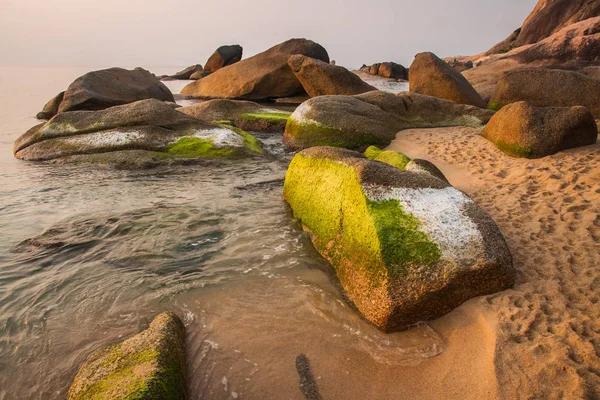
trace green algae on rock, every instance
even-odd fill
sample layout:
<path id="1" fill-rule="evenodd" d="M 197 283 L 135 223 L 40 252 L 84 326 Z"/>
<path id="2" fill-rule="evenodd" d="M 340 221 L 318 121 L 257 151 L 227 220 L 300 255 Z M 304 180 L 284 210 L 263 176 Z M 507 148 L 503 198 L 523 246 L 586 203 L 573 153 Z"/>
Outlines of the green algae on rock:
<path id="1" fill-rule="evenodd" d="M 185 378 L 185 327 L 176 315 L 167 312 L 158 315 L 146 330 L 120 343 L 98 351 L 92 354 L 80 368 L 68 392 L 67 400 L 107 400 L 144 399 L 179 400 L 187 398 Z"/>
<path id="2" fill-rule="evenodd" d="M 468 196 L 432 175 L 407 171 L 379 162 L 371 161 L 359 153 L 334 147 L 313 147 L 297 154 L 291 162 L 284 184 L 284 197 L 310 236 L 316 248 L 332 265 L 349 297 L 365 317 L 381 329 L 388 331 L 401 330 L 417 322 L 439 317 L 471 298 L 510 288 L 514 282 L 515 274 L 509 249 L 495 223 Z"/>
<path id="3" fill-rule="evenodd" d="M 187 163 L 191 159 L 234 158 L 260 156 L 264 155 L 260 142 L 250 134 L 233 126 L 208 123 L 179 112 L 170 104 L 153 99 L 149 99 L 100 111 L 77 111 L 60 113 L 49 121 L 34 127 L 15 141 L 14 150 L 15 156 L 21 159 L 35 161 L 60 160 L 65 161 L 76 159 L 81 162 L 87 157 L 90 162 L 100 162 L 104 164 L 115 158 L 97 156 L 114 152 L 137 151 L 136 159 L 132 161 L 132 167 L 157 163 L 172 164 L 180 160 Z M 150 154 L 152 159 L 142 160 L 138 154 L 143 151 Z M 120 157 L 118 161 L 122 168 L 126 163 L 126 158 Z"/>
<path id="4" fill-rule="evenodd" d="M 322 96 L 311 98 L 300 105 L 289 118 L 284 135 L 284 144 L 295 149 L 300 149 L 316 146 L 332 146 L 360 150 L 366 149 L 369 145 L 386 146 L 393 140 L 399 131 L 412 128 L 427 128 L 449 126 L 467 126 L 480 127 L 490 119 L 494 112 L 433 97 L 412 93 L 403 92 L 397 95 L 380 91 L 372 91 L 367 93 L 351 96 Z"/>
<path id="5" fill-rule="evenodd" d="M 177 109 L 183 113 L 208 122 L 222 121 L 226 120 L 246 131 L 262 132 L 269 133 L 283 133 L 288 119 L 292 114 L 284 111 L 266 107 L 260 104 L 249 101 L 221 99 L 216 99 Z"/>
<path id="6" fill-rule="evenodd" d="M 405 155 L 401 153 L 393 151 L 388 151 L 382 150 L 375 146 L 369 146 L 363 154 L 369 159 L 386 163 L 400 169 L 405 169 L 406 165 L 412 160 Z"/>

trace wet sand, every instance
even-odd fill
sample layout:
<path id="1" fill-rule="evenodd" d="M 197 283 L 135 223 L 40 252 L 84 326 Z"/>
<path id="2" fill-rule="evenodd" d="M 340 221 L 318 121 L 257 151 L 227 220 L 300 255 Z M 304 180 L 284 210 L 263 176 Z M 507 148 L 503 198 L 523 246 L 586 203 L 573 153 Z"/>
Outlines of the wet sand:
<path id="1" fill-rule="evenodd" d="M 446 363 L 430 372 L 438 376 L 434 380 L 445 378 L 444 371 L 454 377 L 445 388 L 446 398 L 466 398 L 483 386 L 490 385 L 479 397 L 520 398 L 598 398 L 600 392 L 600 243 L 600 144 L 573 149 L 537 160 L 516 159 L 504 155 L 474 129 L 461 127 L 401 131 L 388 148 L 434 162 L 446 173 L 451 183 L 468 193 L 497 222 L 511 249 L 518 274 L 515 289 L 473 301 L 431 324 L 447 337 L 447 349 L 443 355 L 423 365 L 422 376 L 428 366 L 446 357 Z M 424 394 L 423 398 L 438 397 L 442 392 L 432 391 Z M 489 379 L 481 382 L 481 375 Z"/>

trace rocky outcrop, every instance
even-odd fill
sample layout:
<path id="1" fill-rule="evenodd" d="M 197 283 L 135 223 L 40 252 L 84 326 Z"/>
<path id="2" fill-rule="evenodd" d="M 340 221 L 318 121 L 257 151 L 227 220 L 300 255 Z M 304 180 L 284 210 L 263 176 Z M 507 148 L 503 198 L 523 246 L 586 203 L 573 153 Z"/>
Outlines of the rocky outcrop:
<path id="1" fill-rule="evenodd" d="M 218 48 L 210 57 L 207 61 L 204 68 L 207 75 L 208 74 L 212 73 L 222 68 L 240 61 L 242 58 L 243 52 L 243 48 L 239 45 L 225 45 Z"/>
<path id="2" fill-rule="evenodd" d="M 202 78 L 205 76 L 205 72 L 203 71 L 197 71 L 193 73 L 192 73 L 189 78 L 191 80 L 197 80 Z"/>
<path id="3" fill-rule="evenodd" d="M 539 0 L 535 8 L 523 23 L 522 27 L 514 32 L 505 40 L 492 48 L 487 54 L 495 54 L 505 52 L 521 46 L 537 43 L 559 31 L 563 28 L 575 23 L 591 18 L 596 17 L 600 15 L 600 0 Z"/>
<path id="4" fill-rule="evenodd" d="M 495 223 L 468 196 L 439 179 L 426 174 L 410 172 L 379 162 L 369 160 L 359 153 L 333 147 L 315 147 L 299 152 L 291 162 L 284 184 L 284 197 L 310 236 L 315 247 L 332 265 L 349 298 L 369 321 L 385 331 L 402 330 L 418 322 L 437 318 L 471 298 L 507 289 L 514 284 L 515 274 L 509 250 Z"/>
<path id="5" fill-rule="evenodd" d="M 128 70 L 120 68 L 112 68 L 103 70 L 89 72 L 75 80 L 64 93 L 64 97 L 59 108 L 59 113 L 77 110 L 100 110 L 115 106 L 152 98 L 157 100 L 174 102 L 173 96 L 169 89 L 153 75 L 144 69 Z"/>
<path id="6" fill-rule="evenodd" d="M 431 52 L 417 54 L 409 70 L 409 83 L 411 92 L 417 93 L 440 98 L 450 100 L 460 104 L 467 104 L 482 108 L 486 108 L 486 103 L 465 78 L 457 71 L 452 68 L 449 64 L 442 60 Z"/>
<path id="7" fill-rule="evenodd" d="M 542 108 L 534 107 L 524 102 L 516 102 L 505 107 L 492 117 L 484 129 L 482 135 L 492 142 L 502 151 L 507 154 L 515 157 L 538 158 L 557 153 L 559 151 L 575 147 L 594 144 L 597 140 L 598 132 L 594 117 L 586 108 L 582 106 Z"/>
<path id="8" fill-rule="evenodd" d="M 92 162 L 130 164 L 134 167 L 141 165 L 154 165 L 196 159 L 235 158 L 262 155 L 263 151 L 259 142 L 252 135 L 230 126 L 207 123 L 179 112 L 170 104 L 153 99 L 149 99 L 100 111 L 75 111 L 60 113 L 47 122 L 36 126 L 16 140 L 14 148 L 15 157 L 25 160 L 35 161 L 56 160 L 67 161 L 88 159 Z M 122 157 L 122 152 L 130 152 L 131 158 Z"/>
<path id="9" fill-rule="evenodd" d="M 171 313 L 162 313 L 157 316 L 146 330 L 120 343 L 98 351 L 92 354 L 80 368 L 71 386 L 67 396 L 67 400 L 114 400 L 137 399 L 164 399 L 183 400 L 187 398 L 185 378 L 186 371 L 185 350 L 185 327 L 178 317 Z"/>
<path id="10" fill-rule="evenodd" d="M 201 79 L 186 86 L 181 93 L 186 96 L 202 98 L 220 98 L 254 100 L 260 100 L 273 98 L 290 97 L 303 93 L 304 89 L 287 63 L 291 55 L 300 54 L 329 63 L 329 57 L 325 49 L 317 43 L 304 39 L 291 39 L 264 52 L 221 69 Z"/>
<path id="11" fill-rule="evenodd" d="M 208 122 L 217 121 L 230 121 L 236 126 L 247 131 L 271 133 L 269 132 L 283 133 L 288 119 L 291 114 L 280 110 L 269 108 L 254 102 L 222 99 L 215 99 L 195 104 L 191 106 L 178 108 L 177 110 L 191 116 Z"/>
<path id="12" fill-rule="evenodd" d="M 473 68 L 473 62 L 469 60 L 467 61 L 460 61 L 456 58 L 455 58 L 448 60 L 444 59 L 450 66 L 458 72 L 463 72 L 465 71 Z"/>
<path id="13" fill-rule="evenodd" d="M 180 80 L 187 80 L 191 78 L 192 74 L 199 73 L 203 73 L 203 69 L 202 65 L 198 64 L 189 67 L 175 74 L 170 76 L 170 78 Z"/>
<path id="14" fill-rule="evenodd" d="M 41 112 L 36 115 L 36 119 L 47 120 L 51 118 L 58 113 L 59 108 L 60 104 L 63 100 L 65 91 L 63 91 L 46 103 Z"/>
<path id="15" fill-rule="evenodd" d="M 293 55 L 288 59 L 288 64 L 302 85 L 307 94 L 312 97 L 327 95 L 351 95 L 363 93 L 376 90 L 374 87 L 366 83 L 355 74 L 340 66 L 333 65 L 322 61 L 301 55 Z"/>
<path id="16" fill-rule="evenodd" d="M 600 80 L 572 71 L 541 69 L 522 69 L 504 73 L 498 83 L 497 89 L 489 104 L 495 108 L 519 101 L 525 101 L 536 107 L 565 107 L 577 105 L 587 107 L 596 117 L 600 119 Z"/>
<path id="17" fill-rule="evenodd" d="M 283 140 L 286 145 L 296 149 L 325 145 L 363 150 L 370 145 L 387 146 L 395 137 L 398 131 L 405 129 L 445 126 L 480 126 L 488 121 L 494 112 L 467 105 L 462 105 L 443 99 L 406 92 L 396 95 L 379 91 L 374 91 L 354 96 L 322 96 L 313 98 L 301 104 L 289 118 Z"/>
<path id="18" fill-rule="evenodd" d="M 360 71 L 374 75 L 380 76 L 385 78 L 389 78 L 397 80 L 408 80 L 408 70 L 403 66 L 399 64 L 392 62 L 384 62 L 382 63 L 377 63 L 370 66 L 364 65 L 360 68 Z"/>

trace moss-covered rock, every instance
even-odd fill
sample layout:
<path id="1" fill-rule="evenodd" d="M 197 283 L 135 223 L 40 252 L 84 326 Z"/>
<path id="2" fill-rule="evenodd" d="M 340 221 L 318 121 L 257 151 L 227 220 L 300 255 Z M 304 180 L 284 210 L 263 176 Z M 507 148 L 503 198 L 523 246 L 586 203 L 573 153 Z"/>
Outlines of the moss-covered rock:
<path id="1" fill-rule="evenodd" d="M 221 99 L 216 99 L 177 109 L 183 113 L 208 122 L 221 121 L 225 120 L 230 121 L 236 126 L 246 131 L 262 132 L 269 133 L 283 133 L 288 119 L 292 113 L 266 107 L 260 104 L 248 101 Z"/>
<path id="2" fill-rule="evenodd" d="M 483 130 L 482 135 L 493 143 L 503 152 L 513 157 L 536 158 L 547 156 L 562 150 L 596 143 L 598 135 L 597 126 L 592 113 L 583 106 L 542 108 L 532 106 L 525 102 L 516 102 L 503 107 L 489 122 Z"/>
<path id="3" fill-rule="evenodd" d="M 494 112 L 433 97 L 404 92 L 397 95 L 380 91 L 374 91 L 354 96 L 320 96 L 307 100 L 298 107 L 288 120 L 284 136 L 284 143 L 296 150 L 314 146 L 331 146 L 362 150 L 366 149 L 369 145 L 386 146 L 393 140 L 399 131 L 411 128 L 427 128 L 445 126 L 481 126 L 487 122 Z"/>
<path id="4" fill-rule="evenodd" d="M 187 398 L 185 379 L 185 327 L 179 318 L 171 313 L 162 313 L 155 318 L 148 329 L 120 343 L 98 351 L 91 355 L 80 368 L 67 395 L 67 400 L 131 400 L 135 399 L 178 400 Z"/>
<path id="5" fill-rule="evenodd" d="M 309 234 L 317 250 L 331 263 L 350 298 L 367 319 L 386 331 L 403 329 L 416 322 L 438 317 L 473 297 L 506 289 L 512 285 L 515 277 L 509 250 L 500 232 L 494 223 L 468 196 L 433 176 L 406 171 L 386 164 L 369 160 L 360 153 L 332 147 L 314 147 L 296 154 L 287 172 L 284 187 L 284 197 Z"/>
<path id="6" fill-rule="evenodd" d="M 397 168 L 404 169 L 411 159 L 405 155 L 401 153 L 393 151 L 388 151 L 382 150 L 375 146 L 369 146 L 363 154 L 369 159 L 379 161 L 393 166 Z"/>
<path id="7" fill-rule="evenodd" d="M 175 160 L 226 158 L 236 158 L 265 155 L 260 142 L 250 134 L 233 126 L 208 123 L 176 111 L 170 104 L 151 99 L 98 111 L 80 111 L 60 113 L 45 124 L 37 125 L 15 141 L 14 152 L 16 157 L 24 160 L 41 161 L 61 159 L 70 160 L 75 158 L 80 162 L 86 155 L 91 162 L 116 159 L 112 157 L 98 157 L 99 154 L 127 151 L 144 151 L 152 154 L 152 163 L 143 162 L 148 166 L 158 159 L 170 164 Z M 132 166 L 137 168 L 140 157 L 132 161 Z"/>

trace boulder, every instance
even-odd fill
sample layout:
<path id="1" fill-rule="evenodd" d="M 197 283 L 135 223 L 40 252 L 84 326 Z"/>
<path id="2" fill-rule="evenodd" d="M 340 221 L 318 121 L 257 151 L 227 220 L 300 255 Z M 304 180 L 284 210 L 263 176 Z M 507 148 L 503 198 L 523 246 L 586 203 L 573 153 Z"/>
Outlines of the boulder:
<path id="1" fill-rule="evenodd" d="M 376 90 L 374 87 L 366 83 L 355 74 L 340 66 L 338 66 L 302 55 L 293 55 L 288 59 L 288 64 L 298 79 L 309 96 L 313 97 L 325 95 L 351 95 L 363 93 Z"/>
<path id="2" fill-rule="evenodd" d="M 482 108 L 486 108 L 486 103 L 466 79 L 466 78 L 444 61 L 439 58 L 434 54 L 429 52 L 417 54 L 409 70 L 409 80 L 410 90 L 413 92 L 436 97 L 453 101 L 460 104 L 467 104 Z"/>
<path id="3" fill-rule="evenodd" d="M 493 143 L 502 151 L 507 154 L 515 157 L 538 158 L 554 154 L 562 150 L 596 143 L 598 132 L 594 116 L 583 106 L 538 108 L 524 102 L 517 102 L 504 107 L 492 117 L 481 134 Z"/>
<path id="4" fill-rule="evenodd" d="M 185 350 L 185 327 L 179 318 L 171 313 L 161 313 L 153 320 L 148 329 L 120 343 L 93 353 L 80 368 L 67 394 L 67 400 L 92 400 L 159 399 L 183 400 L 187 398 L 185 378 L 186 371 Z"/>
<path id="5" fill-rule="evenodd" d="M 206 74 L 204 71 L 197 71 L 190 75 L 189 79 L 192 80 L 197 80 L 202 78 L 207 75 Z"/>
<path id="6" fill-rule="evenodd" d="M 384 62 L 379 65 L 378 71 L 378 75 L 386 78 L 390 78 L 398 80 L 408 80 L 408 70 L 403 66 L 399 64 L 392 62 Z"/>
<path id="7" fill-rule="evenodd" d="M 195 73 L 201 73 L 204 71 L 202 65 L 198 64 L 187 67 L 186 69 L 185 69 L 175 74 L 170 76 L 170 78 L 180 80 L 186 80 L 190 79 L 191 75 Z"/>
<path id="8" fill-rule="evenodd" d="M 222 99 L 216 99 L 195 104 L 190 106 L 179 108 L 178 111 L 199 119 L 209 122 L 216 121 L 230 121 L 236 126 L 246 131 L 263 132 L 271 133 L 272 132 L 283 133 L 288 119 L 291 113 L 266 107 L 257 103 L 246 101 Z"/>
<path id="9" fill-rule="evenodd" d="M 65 91 L 61 92 L 45 104 L 42 111 L 37 114 L 36 119 L 47 120 L 51 118 L 58 113 L 59 108 L 60 104 L 63 100 Z"/>
<path id="10" fill-rule="evenodd" d="M 586 107 L 598 118 L 600 118 L 600 80 L 572 71 L 541 69 L 525 69 L 510 71 L 503 74 L 498 83 L 497 89 L 490 102 L 491 108 L 498 108 L 510 103 L 521 101 L 525 101 L 536 107 L 565 107 L 578 105 Z"/>
<path id="11" fill-rule="evenodd" d="M 467 61 L 460 61 L 455 58 L 450 61 L 446 62 L 454 69 L 458 72 L 462 72 L 461 73 L 465 71 L 473 68 L 473 62 L 469 60 Z"/>
<path id="12" fill-rule="evenodd" d="M 218 48 L 210 57 L 207 61 L 205 65 L 205 70 L 207 74 L 213 73 L 222 68 L 240 61 L 242 59 L 243 49 L 240 45 L 225 45 Z"/>
<path id="13" fill-rule="evenodd" d="M 81 110 L 100 110 L 119 105 L 126 104 L 145 99 L 152 99 L 174 102 L 173 96 L 169 89 L 152 74 L 144 70 L 128 70 L 120 68 L 111 68 L 103 70 L 89 72 L 75 80 L 64 93 L 64 97 L 59 108 L 60 113 L 68 111 Z"/>
<path id="14" fill-rule="evenodd" d="M 15 157 L 25 160 L 36 161 L 55 160 L 70 161 L 74 158 L 80 162 L 85 155 L 92 162 L 110 163 L 113 159 L 112 152 L 136 151 L 131 159 L 132 166 L 136 166 L 138 162 L 145 164 L 171 163 L 193 159 L 237 158 L 262 155 L 263 151 L 257 139 L 242 130 L 225 125 L 218 125 L 205 122 L 179 112 L 170 104 L 153 99 L 141 101 L 98 111 L 75 111 L 60 113 L 47 122 L 34 127 L 16 140 L 14 147 Z M 119 156 L 115 159 L 120 163 L 128 160 Z M 141 153 L 145 157 L 140 160 Z"/>
<path id="15" fill-rule="evenodd" d="M 252 100 L 261 100 L 273 98 L 290 97 L 303 93 L 304 89 L 287 63 L 290 56 L 296 54 L 300 54 L 326 62 L 330 61 L 325 49 L 317 43 L 304 39 L 291 39 L 252 57 L 220 69 L 204 78 L 190 84 L 183 88 L 181 93 L 186 96 L 204 98 L 222 98 Z"/>
<path id="16" fill-rule="evenodd" d="M 379 71 L 380 63 L 374 63 L 376 64 L 372 64 L 369 68 L 369 70 L 368 72 L 372 75 L 378 75 Z"/>
<path id="17" fill-rule="evenodd" d="M 515 275 L 510 252 L 501 233 L 491 218 L 466 195 L 441 180 L 425 174 L 410 172 L 379 162 L 369 160 L 359 153 L 332 147 L 314 147 L 298 153 L 291 162 L 284 182 L 284 197 L 310 237 L 315 247 L 332 265 L 349 298 L 366 318 L 381 329 L 388 332 L 405 329 L 418 322 L 434 319 L 445 314 L 469 299 L 507 289 L 514 285 Z"/>
<path id="18" fill-rule="evenodd" d="M 400 169 L 405 169 L 406 165 L 410 163 L 411 159 L 405 155 L 401 153 L 393 151 L 386 150 L 382 150 L 375 146 L 369 146 L 363 154 L 369 159 L 386 163 Z"/>
<path id="19" fill-rule="evenodd" d="M 450 101 L 414 93 L 403 92 L 397 95 L 380 91 L 375 91 L 353 96 L 319 96 L 302 103 L 292 114 L 287 123 L 283 140 L 286 145 L 296 149 L 325 145 L 363 150 L 370 145 L 387 146 L 395 137 L 398 132 L 404 129 L 449 126 L 480 126 L 488 121 L 494 112 L 472 106 L 457 104 Z"/>
<path id="20" fill-rule="evenodd" d="M 414 159 L 408 162 L 404 168 L 406 171 L 410 171 L 416 173 L 427 174 L 443 181 L 449 184 L 449 182 L 441 170 L 434 164 L 429 161 L 420 159 Z"/>

